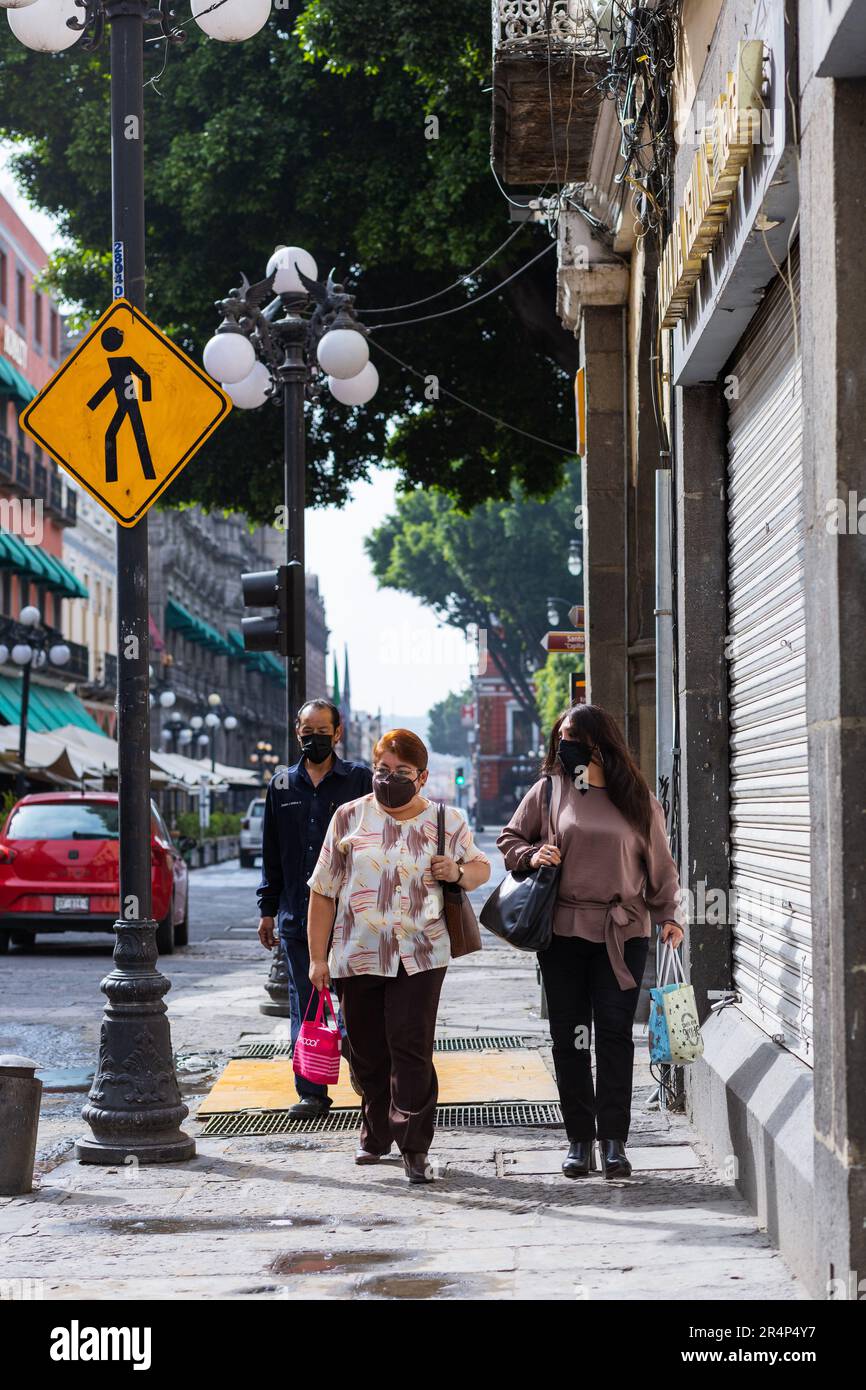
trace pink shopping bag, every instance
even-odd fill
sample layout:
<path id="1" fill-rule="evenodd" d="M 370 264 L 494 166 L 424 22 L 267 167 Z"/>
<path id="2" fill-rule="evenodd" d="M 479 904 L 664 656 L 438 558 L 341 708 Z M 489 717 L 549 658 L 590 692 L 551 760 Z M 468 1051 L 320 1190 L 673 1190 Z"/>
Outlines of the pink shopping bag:
<path id="1" fill-rule="evenodd" d="M 323 1085 L 337 1084 L 339 1076 L 342 1041 L 329 991 L 325 989 L 320 992 L 317 1010 L 314 1020 L 309 1020 L 305 1015 L 293 1050 L 293 1072 L 310 1082 Z M 324 1021 L 324 1012 L 326 999 L 334 1019 L 333 1026 Z M 308 1015 L 315 994 L 311 994 L 307 1010 Z"/>

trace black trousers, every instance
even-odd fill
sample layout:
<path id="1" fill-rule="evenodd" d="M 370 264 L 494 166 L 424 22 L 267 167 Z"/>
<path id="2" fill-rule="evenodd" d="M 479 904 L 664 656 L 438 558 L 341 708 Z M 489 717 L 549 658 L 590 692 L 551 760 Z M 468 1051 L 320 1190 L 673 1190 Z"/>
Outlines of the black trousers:
<path id="1" fill-rule="evenodd" d="M 634 1049 L 632 1029 L 640 988 L 621 990 L 610 964 L 605 943 L 554 935 L 550 947 L 537 955 L 546 992 L 556 1078 L 568 1141 L 599 1139 L 627 1140 L 630 1120 Z M 623 944 L 624 959 L 635 980 L 641 981 L 648 953 L 650 938 L 633 938 Z M 594 1028 L 596 1063 L 596 1086 L 594 1094 L 590 1053 L 590 1027 Z"/>
<path id="2" fill-rule="evenodd" d="M 401 1152 L 427 1153 L 433 1140 L 438 1084 L 433 1058 L 438 1002 L 447 966 L 408 975 L 401 961 L 396 976 L 361 975 L 338 978 L 335 983 L 351 1049 L 353 1070 L 363 1092 L 361 1146 L 371 1152 L 386 1153 L 393 1138 Z"/>

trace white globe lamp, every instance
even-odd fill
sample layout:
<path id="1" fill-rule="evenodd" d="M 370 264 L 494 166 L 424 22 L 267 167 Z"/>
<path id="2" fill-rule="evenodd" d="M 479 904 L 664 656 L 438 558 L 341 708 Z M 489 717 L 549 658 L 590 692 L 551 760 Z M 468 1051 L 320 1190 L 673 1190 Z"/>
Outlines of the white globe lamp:
<path id="1" fill-rule="evenodd" d="M 13 662 L 17 665 L 23 666 L 28 664 L 31 660 L 33 655 L 33 651 L 29 644 L 21 643 L 14 645 L 11 653 Z"/>
<path id="2" fill-rule="evenodd" d="M 365 337 L 355 329 L 337 328 L 329 331 L 321 339 L 317 348 L 317 359 L 321 368 L 326 374 L 339 380 L 344 380 L 357 376 L 369 362 L 369 348 Z"/>
<path id="3" fill-rule="evenodd" d="M 237 383 L 223 383 L 226 392 L 237 407 L 243 409 L 256 409 L 268 401 L 271 382 L 270 374 L 263 363 L 256 362 L 249 374 Z"/>
<path id="4" fill-rule="evenodd" d="M 67 665 L 71 658 L 71 651 L 68 645 L 61 643 L 51 647 L 48 654 L 50 662 L 54 665 L 60 667 Z"/>
<path id="5" fill-rule="evenodd" d="M 72 18 L 82 18 L 84 11 L 72 0 L 37 0 L 25 5 L 4 6 L 8 11 L 8 22 L 17 39 L 27 47 L 39 52 L 58 52 L 70 48 L 82 37 L 83 30 L 68 27 L 67 21 Z"/>
<path id="6" fill-rule="evenodd" d="M 173 707 L 176 702 L 176 692 L 167 690 L 160 693 L 159 698 L 160 706 L 165 709 Z"/>
<path id="7" fill-rule="evenodd" d="M 203 355 L 203 363 L 206 371 L 217 381 L 223 383 L 236 383 L 242 381 L 252 370 L 256 361 L 255 351 L 251 342 L 242 332 L 228 329 L 217 332 L 206 344 Z"/>
<path id="8" fill-rule="evenodd" d="M 281 246 L 276 248 L 267 265 L 267 275 L 275 274 L 274 291 L 278 294 L 306 294 L 307 290 L 298 276 L 296 266 L 309 279 L 318 280 L 318 267 L 312 255 L 302 248 L 295 246 Z"/>
<path id="9" fill-rule="evenodd" d="M 41 615 L 39 609 L 32 605 L 28 605 L 23 607 L 20 613 L 19 618 L 20 623 L 25 626 L 30 627 L 38 625 L 41 619 Z"/>
<path id="10" fill-rule="evenodd" d="M 379 375 L 375 365 L 369 361 L 360 373 L 348 379 L 340 379 L 329 375 L 328 385 L 332 395 L 341 403 L 350 406 L 357 406 L 365 404 L 375 395 L 379 385 Z"/>
<path id="11" fill-rule="evenodd" d="M 215 5 L 213 0 L 192 0 L 192 14 L 200 28 L 211 38 L 224 42 L 241 42 L 252 37 L 264 27 L 271 13 L 271 0 L 223 0 L 223 4 Z"/>

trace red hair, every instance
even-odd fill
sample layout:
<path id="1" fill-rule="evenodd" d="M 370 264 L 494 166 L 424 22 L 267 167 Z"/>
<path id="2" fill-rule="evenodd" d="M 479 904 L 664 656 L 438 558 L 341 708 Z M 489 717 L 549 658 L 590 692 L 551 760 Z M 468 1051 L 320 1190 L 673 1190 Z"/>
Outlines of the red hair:
<path id="1" fill-rule="evenodd" d="M 384 733 L 377 742 L 373 750 L 373 764 L 377 762 L 383 752 L 388 751 L 394 753 L 403 761 L 424 771 L 428 764 L 428 750 L 423 741 L 409 729 L 397 728 Z"/>

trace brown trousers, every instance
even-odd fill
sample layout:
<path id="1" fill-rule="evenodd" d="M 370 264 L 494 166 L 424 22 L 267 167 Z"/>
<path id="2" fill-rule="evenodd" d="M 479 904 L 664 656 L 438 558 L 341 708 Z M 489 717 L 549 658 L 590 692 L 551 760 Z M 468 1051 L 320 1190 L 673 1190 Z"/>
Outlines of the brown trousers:
<path id="1" fill-rule="evenodd" d="M 402 1153 L 427 1153 L 432 1143 L 439 1084 L 433 1062 L 435 1028 L 439 998 L 447 966 L 408 975 L 401 961 L 396 976 L 359 975 L 336 979 L 335 984 L 350 1045 L 353 1072 L 363 1092 L 361 1146 L 371 1152 L 386 1153 L 393 1139 Z"/>

